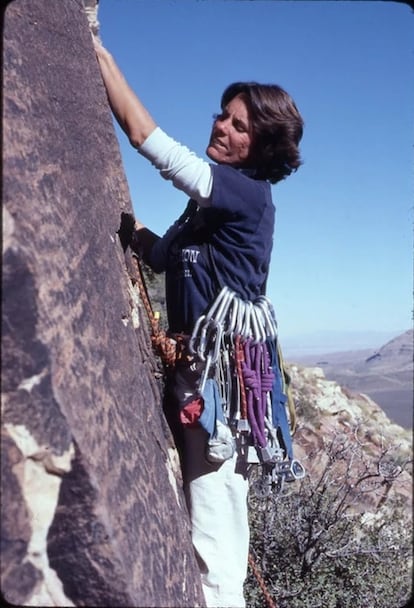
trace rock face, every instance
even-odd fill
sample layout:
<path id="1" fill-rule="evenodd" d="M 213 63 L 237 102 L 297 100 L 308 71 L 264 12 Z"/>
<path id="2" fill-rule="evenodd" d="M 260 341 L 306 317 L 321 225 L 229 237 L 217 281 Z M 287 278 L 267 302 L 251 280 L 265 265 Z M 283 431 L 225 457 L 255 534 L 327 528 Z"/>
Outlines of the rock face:
<path id="1" fill-rule="evenodd" d="M 162 413 L 156 366 L 151 350 L 145 314 L 128 275 L 125 255 L 117 234 L 121 213 L 132 210 L 111 118 L 81 0 L 15 0 L 8 4 L 4 15 L 4 101 L 2 333 L 2 571 L 1 588 L 4 599 L 16 605 L 83 606 L 203 606 L 199 575 L 192 549 L 175 448 Z"/>

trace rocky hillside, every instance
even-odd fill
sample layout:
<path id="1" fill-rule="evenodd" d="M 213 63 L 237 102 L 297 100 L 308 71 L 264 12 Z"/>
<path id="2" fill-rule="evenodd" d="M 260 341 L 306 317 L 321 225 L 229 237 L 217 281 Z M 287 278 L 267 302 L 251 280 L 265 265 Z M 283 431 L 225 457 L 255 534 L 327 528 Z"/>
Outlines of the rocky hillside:
<path id="1" fill-rule="evenodd" d="M 384 345 L 378 350 L 366 358 L 364 362 L 356 365 L 356 369 L 368 369 L 380 371 L 387 373 L 393 372 L 400 377 L 405 378 L 405 372 L 411 373 L 413 368 L 413 356 L 414 352 L 413 337 L 413 330 L 411 329 L 391 340 Z"/>
<path id="2" fill-rule="evenodd" d="M 326 379 L 323 371 L 320 367 L 308 368 L 297 365 L 289 366 L 298 414 L 298 427 L 294 437 L 296 456 L 304 465 L 309 475 L 316 476 L 320 474 L 327 461 L 329 449 L 332 442 L 347 443 L 359 453 L 359 457 L 354 464 L 356 475 L 366 468 L 373 472 L 378 472 L 378 463 L 392 471 L 393 476 L 398 473 L 398 480 L 392 484 L 391 492 L 400 495 L 407 507 L 407 512 L 411 512 L 412 476 L 411 469 L 407 466 L 405 471 L 400 470 L 407 463 L 412 461 L 412 441 L 411 432 L 392 422 L 379 405 L 366 395 L 351 392 L 334 381 Z M 385 483 L 383 493 L 365 493 L 364 501 L 359 504 L 359 509 L 374 512 L 384 499 L 384 492 L 391 490 Z"/>
<path id="3" fill-rule="evenodd" d="M 409 330 L 391 340 L 377 350 L 367 350 L 332 353 L 295 358 L 297 362 L 306 366 L 317 366 L 323 369 L 327 379 L 334 380 L 349 390 L 367 394 L 384 409 L 391 420 L 406 428 L 411 429 L 413 425 L 413 330 Z"/>
<path id="4" fill-rule="evenodd" d="M 256 486 L 252 484 L 250 493 L 251 551 L 265 579 L 267 590 L 280 608 L 356 607 L 395 608 L 406 605 L 412 588 L 412 448 L 410 432 L 391 422 L 381 408 L 370 398 L 342 388 L 334 381 L 327 380 L 322 369 L 292 365 L 289 369 L 292 379 L 298 415 L 298 426 L 294 438 L 295 455 L 305 467 L 306 475 L 302 480 L 284 485 L 282 493 L 273 497 L 263 504 L 263 497 L 254 493 Z M 263 595 L 258 593 L 256 580 L 250 575 L 247 588 L 247 605 L 256 608 L 264 606 Z"/>

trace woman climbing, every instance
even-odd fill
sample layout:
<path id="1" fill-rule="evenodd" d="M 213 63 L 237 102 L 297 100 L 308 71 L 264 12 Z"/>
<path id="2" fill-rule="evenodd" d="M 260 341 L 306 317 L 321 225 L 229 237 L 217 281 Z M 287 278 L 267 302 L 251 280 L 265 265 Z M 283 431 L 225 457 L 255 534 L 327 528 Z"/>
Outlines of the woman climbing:
<path id="1" fill-rule="evenodd" d="M 221 99 L 221 113 L 215 117 L 206 153 L 212 163 L 206 162 L 162 131 L 127 83 L 111 55 L 99 42 L 95 42 L 95 50 L 112 111 L 133 147 L 191 200 L 181 217 L 160 238 L 136 220 L 133 246 L 156 272 L 166 272 L 166 297 L 169 333 L 177 341 L 177 364 L 168 380 L 167 393 L 170 408 L 183 428 L 183 477 L 192 527 L 192 539 L 200 569 L 207 607 L 244 607 L 243 586 L 247 570 L 249 540 L 246 469 L 238 429 L 219 413 L 215 422 L 215 433 L 220 423 L 223 433 L 225 450 L 205 458 L 210 434 L 199 421 L 207 407 L 206 401 L 215 397 L 200 390 L 200 379 L 205 362 L 189 345 L 190 337 L 197 323 L 210 307 L 224 286 L 244 302 L 254 302 L 264 292 L 272 248 L 275 212 L 270 187 L 298 169 L 301 163 L 298 146 L 302 135 L 303 121 L 292 98 L 280 86 L 239 81 L 226 88 Z"/>

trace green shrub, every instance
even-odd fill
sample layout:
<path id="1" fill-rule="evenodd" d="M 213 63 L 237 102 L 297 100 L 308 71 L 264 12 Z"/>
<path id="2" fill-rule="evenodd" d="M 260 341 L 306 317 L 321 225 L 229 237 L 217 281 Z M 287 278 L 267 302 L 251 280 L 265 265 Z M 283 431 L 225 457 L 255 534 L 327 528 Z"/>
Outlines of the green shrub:
<path id="1" fill-rule="evenodd" d="M 320 475 L 313 479 L 308 476 L 300 482 L 285 485 L 285 493 L 262 500 L 250 494 L 251 553 L 270 593 L 279 608 L 399 608 L 407 602 L 411 593 L 412 538 L 411 517 L 405 502 L 392 496 L 389 490 L 398 479 L 403 467 L 379 466 L 385 460 L 386 453 L 374 464 L 357 467 L 354 459 L 361 457 L 355 444 L 343 443 L 342 436 L 340 441 L 333 440 L 328 449 L 328 461 Z M 245 590 L 248 608 L 263 608 L 267 604 L 250 569 Z M 377 504 L 369 518 L 363 506 L 370 499 Z M 379 490 L 383 499 L 377 501 Z"/>

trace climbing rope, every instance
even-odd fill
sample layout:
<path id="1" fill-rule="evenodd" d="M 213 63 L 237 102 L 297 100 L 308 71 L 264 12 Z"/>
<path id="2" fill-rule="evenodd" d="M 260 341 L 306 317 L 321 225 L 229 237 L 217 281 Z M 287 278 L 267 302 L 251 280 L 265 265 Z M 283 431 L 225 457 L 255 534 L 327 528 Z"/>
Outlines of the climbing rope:
<path id="1" fill-rule="evenodd" d="M 269 592 L 266 586 L 266 584 L 257 567 L 251 553 L 249 553 L 248 560 L 249 565 L 254 575 L 265 598 L 268 608 L 277 608 L 277 606 Z"/>
<path id="2" fill-rule="evenodd" d="M 267 395 L 272 389 L 274 377 L 274 373 L 269 371 L 270 365 L 270 361 L 266 344 L 254 343 L 249 339 L 245 341 L 244 347 L 245 361 L 242 365 L 242 370 L 245 388 L 249 389 L 247 397 L 248 417 L 251 427 L 253 443 L 263 448 L 267 445 L 268 439 L 265 432 L 265 423 L 267 411 Z"/>
<path id="3" fill-rule="evenodd" d="M 165 331 L 160 328 L 159 323 L 159 315 L 155 313 L 152 308 L 142 268 L 138 258 L 134 254 L 132 257 L 135 263 L 136 268 L 138 272 L 136 277 L 134 277 L 139 289 L 140 296 L 147 314 L 152 331 L 151 340 L 155 351 L 160 357 L 163 363 L 167 367 L 173 367 L 175 363 L 176 353 L 176 342 L 167 336 Z"/>

